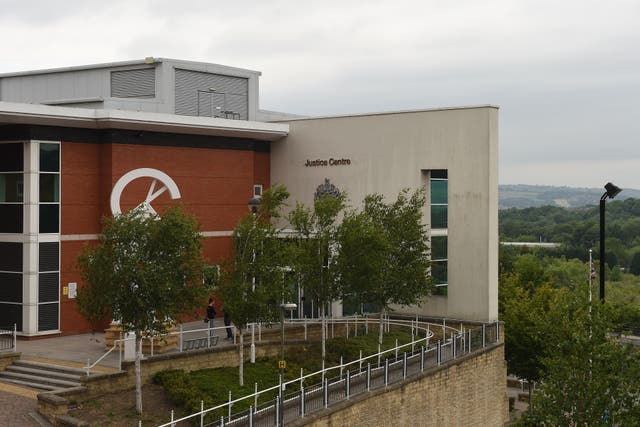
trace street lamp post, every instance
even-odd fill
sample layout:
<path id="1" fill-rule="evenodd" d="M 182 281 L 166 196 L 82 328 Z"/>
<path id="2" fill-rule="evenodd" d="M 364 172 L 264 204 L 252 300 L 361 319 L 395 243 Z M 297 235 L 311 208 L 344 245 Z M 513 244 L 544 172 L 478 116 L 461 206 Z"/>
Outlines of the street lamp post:
<path id="1" fill-rule="evenodd" d="M 600 197 L 600 299 L 603 304 L 605 301 L 605 265 L 606 261 L 605 250 L 605 202 L 607 198 L 612 199 L 623 190 L 610 182 L 604 186 L 606 192 Z"/>
<path id="2" fill-rule="evenodd" d="M 279 362 L 280 376 L 280 388 L 279 392 L 280 398 L 280 425 L 284 425 L 283 418 L 284 414 L 283 395 L 284 372 L 286 365 L 284 354 L 284 331 L 285 311 L 294 311 L 298 306 L 294 303 L 283 303 L 279 305 L 281 317 L 280 332 L 281 337 L 280 342 L 280 358 Z"/>
<path id="3" fill-rule="evenodd" d="M 255 363 L 255 322 L 251 322 L 251 334 L 250 357 L 250 361 L 252 364 Z M 248 202 L 248 206 L 250 211 L 254 217 L 255 221 L 255 216 L 261 203 L 261 199 L 257 197 L 252 197 Z M 252 277 L 253 284 L 252 288 L 255 292 L 255 277 Z M 252 261 L 255 261 L 255 252 L 252 255 Z"/>

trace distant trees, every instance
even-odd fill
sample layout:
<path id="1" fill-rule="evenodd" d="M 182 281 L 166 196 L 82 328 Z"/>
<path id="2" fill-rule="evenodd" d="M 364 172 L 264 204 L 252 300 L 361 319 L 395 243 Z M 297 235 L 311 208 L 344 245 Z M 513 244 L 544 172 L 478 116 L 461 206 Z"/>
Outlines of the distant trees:
<path id="1" fill-rule="evenodd" d="M 499 211 L 499 228 L 502 241 L 538 241 L 541 237 L 543 241 L 561 243 L 562 247 L 548 253 L 569 258 L 576 258 L 586 261 L 588 257 L 588 249 L 593 248 L 596 258 L 599 238 L 599 213 L 597 207 L 587 207 L 579 209 L 567 209 L 551 206 L 543 206 L 538 208 L 508 209 Z M 610 268 L 619 264 L 622 269 L 628 269 L 634 253 L 640 251 L 640 199 L 627 199 L 625 200 L 614 200 L 607 205 L 606 243 L 608 264 Z"/>

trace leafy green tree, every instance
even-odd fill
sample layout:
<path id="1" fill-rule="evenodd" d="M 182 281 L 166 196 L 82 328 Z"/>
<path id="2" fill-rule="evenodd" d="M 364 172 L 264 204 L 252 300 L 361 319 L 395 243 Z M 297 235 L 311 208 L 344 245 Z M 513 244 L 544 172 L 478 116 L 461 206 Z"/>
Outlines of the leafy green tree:
<path id="1" fill-rule="evenodd" d="M 168 326 L 183 315 L 192 314 L 195 307 L 202 304 L 208 291 L 202 284 L 204 263 L 198 225 L 195 219 L 178 207 L 163 210 L 162 216 L 148 215 L 138 209 L 104 220 L 104 228 L 98 245 L 85 247 L 78 261 L 84 285 L 79 288 L 77 300 L 80 313 L 90 321 L 95 322 L 110 317 L 119 321 L 124 331 L 135 332 L 136 348 L 135 368 L 136 378 L 136 410 L 142 413 L 141 374 L 140 366 L 142 337 L 167 332 Z"/>
<path id="2" fill-rule="evenodd" d="M 500 317 L 505 323 L 505 358 L 507 362 L 509 372 L 532 383 L 538 382 L 543 372 L 543 358 L 545 354 L 545 349 L 550 343 L 540 331 L 542 326 L 546 321 L 546 314 L 553 302 L 554 295 L 557 291 L 548 284 L 542 284 L 530 292 L 520 285 L 518 275 L 510 275 L 501 278 L 500 289 L 501 312 Z"/>
<path id="3" fill-rule="evenodd" d="M 340 297 L 339 282 L 335 280 L 335 263 L 332 252 L 336 247 L 337 243 L 338 217 L 344 211 L 346 198 L 343 193 L 336 196 L 326 195 L 316 198 L 312 210 L 299 203 L 289 215 L 289 221 L 296 234 L 295 254 L 292 258 L 292 264 L 304 288 L 305 297 L 311 297 L 320 309 L 320 315 L 322 319 L 322 359 L 326 357 L 326 336 L 327 326 L 325 313 L 329 304 Z"/>
<path id="4" fill-rule="evenodd" d="M 378 303 L 381 307 L 380 318 L 379 341 L 381 344 L 383 335 L 382 321 L 385 312 L 391 304 L 408 305 L 417 303 L 432 291 L 432 281 L 429 275 L 429 250 L 425 227 L 422 223 L 422 213 L 425 202 L 425 190 L 418 190 L 411 194 L 404 189 L 393 203 L 386 203 L 381 195 L 376 194 L 367 196 L 361 210 L 347 213 L 338 231 L 339 250 L 336 259 L 337 276 L 345 296 L 356 296 L 362 301 Z"/>
<path id="5" fill-rule="evenodd" d="M 640 415 L 640 353 L 621 343 L 609 334 L 612 325 L 610 308 L 598 302 L 589 305 L 585 292 L 563 292 L 556 293 L 555 301 L 551 305 L 540 331 L 549 343 L 543 357 L 544 374 L 541 379 L 538 393 L 534 398 L 535 411 L 526 419 L 545 425 L 636 425 Z"/>
<path id="6" fill-rule="evenodd" d="M 634 254 L 631 261 L 630 268 L 630 273 L 634 274 L 635 275 L 640 275 L 640 251 L 635 253 Z"/>
<path id="7" fill-rule="evenodd" d="M 285 268 L 290 259 L 287 242 L 279 237 L 281 230 L 274 225 L 281 214 L 281 210 L 289 194 L 284 186 L 275 185 L 263 193 L 258 211 L 254 214 L 249 213 L 242 218 L 233 232 L 233 258 L 223 265 L 219 294 L 223 302 L 224 309 L 239 332 L 239 385 L 244 385 L 244 342 L 243 333 L 250 323 L 270 321 L 277 319 L 280 303 L 289 299 L 291 291 L 285 284 Z"/>

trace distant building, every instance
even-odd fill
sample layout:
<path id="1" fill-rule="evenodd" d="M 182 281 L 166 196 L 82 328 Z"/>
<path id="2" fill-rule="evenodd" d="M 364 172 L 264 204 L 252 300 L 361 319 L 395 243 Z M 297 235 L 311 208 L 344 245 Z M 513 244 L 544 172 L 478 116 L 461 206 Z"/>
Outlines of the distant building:
<path id="1" fill-rule="evenodd" d="M 212 64 L 154 58 L 144 60 L 5 74 L 0 75 L 0 326 L 16 323 L 22 335 L 70 334 L 88 331 L 91 326 L 77 314 L 74 298 L 81 281 L 75 263 L 83 245 L 96 241 L 101 230 L 101 216 L 128 209 L 146 201 L 157 211 L 177 199 L 199 218 L 204 238 L 205 255 L 213 265 L 230 254 L 232 229 L 247 209 L 247 201 L 274 183 L 286 184 L 294 200 L 310 205 L 317 191 L 346 191 L 352 204 L 358 205 L 366 194 L 377 192 L 393 199 L 402 188 L 427 187 L 429 203 L 424 213 L 432 245 L 432 271 L 438 285 L 436 294 L 419 307 L 397 308 L 401 311 L 472 320 L 497 320 L 498 266 L 498 108 L 484 106 L 308 118 L 258 109 L 259 72 Z M 304 309 L 311 315 L 310 303 L 306 300 Z M 337 303 L 333 313 L 340 314 L 342 307 Z"/>

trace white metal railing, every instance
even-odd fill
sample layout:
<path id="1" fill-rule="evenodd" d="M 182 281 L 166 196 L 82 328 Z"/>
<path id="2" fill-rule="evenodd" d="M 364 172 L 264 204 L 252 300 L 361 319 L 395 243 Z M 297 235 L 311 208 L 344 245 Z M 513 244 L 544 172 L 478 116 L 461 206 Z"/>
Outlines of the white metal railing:
<path id="1" fill-rule="evenodd" d="M 441 324 L 387 318 L 384 325 L 400 325 L 426 331 L 425 337 L 414 339 L 409 343 L 395 346 L 364 358 L 361 351 L 357 360 L 328 367 L 306 375 L 302 371 L 299 378 L 284 382 L 280 376 L 279 384 L 259 391 L 256 384 L 254 393 L 233 400 L 230 392 L 228 402 L 205 409 L 201 400 L 201 411 L 175 420 L 173 410 L 169 422 L 158 426 L 163 427 L 175 426 L 178 422 L 200 420 L 199 425 L 204 427 L 206 415 L 217 411 L 227 413 L 220 416 L 220 421 L 207 421 L 206 425 L 225 426 L 231 425 L 268 426 L 279 425 L 285 421 L 289 421 L 342 400 L 348 399 L 355 394 L 388 385 L 405 379 L 412 374 L 472 352 L 481 350 L 489 344 L 499 342 L 499 322 L 483 324 L 471 329 L 455 329 L 434 344 L 430 344 L 428 340 L 434 336 L 428 333 L 433 324 L 440 328 Z M 277 396 L 275 400 L 259 408 L 258 400 L 260 395 L 277 391 Z M 248 410 L 233 414 L 232 409 L 234 405 L 244 401 L 251 402 Z M 312 377 L 320 377 L 322 382 L 305 388 L 304 380 Z M 299 390 L 287 396 L 283 394 L 288 385 L 299 384 Z M 333 319 L 334 323 L 348 325 L 349 318 Z M 297 319 L 292 323 L 309 322 L 304 319 Z"/>
<path id="2" fill-rule="evenodd" d="M 17 324 L 14 324 L 13 327 L 0 328 L 0 351 L 13 351 L 13 352 L 17 351 Z"/>
<path id="3" fill-rule="evenodd" d="M 219 337 L 226 334 L 226 326 L 197 328 L 185 330 L 181 323 L 178 328 L 180 330 L 161 335 L 154 335 L 142 338 L 143 343 L 148 339 L 150 343 L 148 353 L 142 353 L 143 356 L 154 356 L 154 342 L 159 338 L 171 336 L 177 336 L 178 346 L 178 351 L 182 352 L 191 349 L 207 348 L 217 345 Z M 443 319 L 441 323 L 419 321 L 418 316 L 414 319 L 392 319 L 388 314 L 383 317 L 383 328 L 385 332 L 389 331 L 391 326 L 397 326 L 410 327 L 413 336 L 419 336 L 418 330 L 432 338 L 434 330 L 441 330 L 442 337 L 449 333 L 461 332 L 463 328 L 463 323 L 457 320 L 451 320 Z M 356 337 L 358 333 L 358 327 L 364 326 L 367 335 L 370 325 L 377 326 L 380 322 L 379 318 L 355 315 L 339 318 L 326 318 L 327 325 L 330 325 L 331 329 L 327 331 L 327 338 L 336 336 L 336 326 L 344 325 L 347 339 L 352 329 Z M 92 363 L 88 359 L 85 368 L 87 373 L 117 350 L 118 356 L 118 369 L 122 370 L 122 361 L 126 360 L 123 353 L 127 353 L 126 348 L 132 348 L 135 353 L 135 337 L 121 338 L 114 341 L 114 345 Z M 250 351 L 250 361 L 255 363 L 255 342 L 262 342 L 262 331 L 265 326 L 261 323 L 252 323 L 247 326 L 247 334 L 250 330 L 251 338 L 249 343 Z M 295 318 L 285 319 L 285 323 L 294 324 L 302 324 L 304 328 L 304 341 L 308 338 L 308 328 L 312 325 L 322 324 L 322 318 L 305 318 Z M 237 330 L 232 327 L 233 343 L 237 344 Z M 193 340 L 199 340 L 197 345 L 189 346 L 188 343 Z"/>

